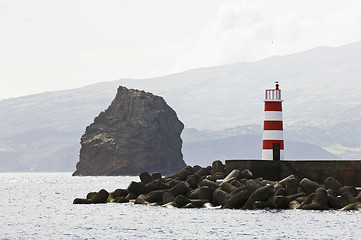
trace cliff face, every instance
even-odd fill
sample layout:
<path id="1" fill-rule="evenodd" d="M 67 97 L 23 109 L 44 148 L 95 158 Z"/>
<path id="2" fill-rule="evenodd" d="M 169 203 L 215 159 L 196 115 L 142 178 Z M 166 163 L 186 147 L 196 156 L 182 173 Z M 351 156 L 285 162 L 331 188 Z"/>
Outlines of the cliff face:
<path id="1" fill-rule="evenodd" d="M 94 123 L 87 127 L 85 133 L 81 139 L 80 159 L 76 166 L 76 170 L 72 175 L 127 175 L 138 174 L 143 171 L 153 172 L 157 171 L 166 174 L 176 172 L 185 166 L 181 150 L 182 146 L 182 142 L 180 135 L 184 127 L 183 123 L 179 121 L 174 110 L 167 105 L 163 98 L 141 91 L 119 87 L 115 98 L 105 112 L 102 112 L 94 119 Z"/>

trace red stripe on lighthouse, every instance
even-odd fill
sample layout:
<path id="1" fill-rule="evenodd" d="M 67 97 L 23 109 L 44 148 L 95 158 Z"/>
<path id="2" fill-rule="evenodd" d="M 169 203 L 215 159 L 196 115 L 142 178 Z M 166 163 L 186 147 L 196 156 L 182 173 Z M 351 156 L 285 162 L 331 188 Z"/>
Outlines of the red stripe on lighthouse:
<path id="1" fill-rule="evenodd" d="M 273 149 L 273 143 L 280 143 L 280 149 L 283 150 L 284 150 L 284 141 L 282 140 L 263 140 L 263 149 Z"/>
<path id="2" fill-rule="evenodd" d="M 270 101 L 266 101 L 265 104 L 265 111 L 282 111 L 282 102 L 277 101 L 277 102 Z"/>
<path id="3" fill-rule="evenodd" d="M 283 130 L 283 122 L 281 121 L 264 121 L 264 130 Z"/>

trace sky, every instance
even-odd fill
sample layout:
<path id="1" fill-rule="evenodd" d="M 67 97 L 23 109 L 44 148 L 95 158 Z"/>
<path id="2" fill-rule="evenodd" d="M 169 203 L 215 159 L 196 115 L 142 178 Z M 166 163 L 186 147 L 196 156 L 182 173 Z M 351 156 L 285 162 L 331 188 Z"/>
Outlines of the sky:
<path id="1" fill-rule="evenodd" d="M 246 61 L 255 61 L 275 55 L 285 55 L 304 51 L 320 46 L 336 47 L 361 40 L 361 0 L 317 0 L 313 1 L 297 0 L 108 0 L 100 1 L 86 0 L 0 0 L 0 100 L 37 93 L 82 87 L 94 83 L 117 80 L 121 78 L 150 78 L 184 71 L 195 68 L 222 65 Z"/>

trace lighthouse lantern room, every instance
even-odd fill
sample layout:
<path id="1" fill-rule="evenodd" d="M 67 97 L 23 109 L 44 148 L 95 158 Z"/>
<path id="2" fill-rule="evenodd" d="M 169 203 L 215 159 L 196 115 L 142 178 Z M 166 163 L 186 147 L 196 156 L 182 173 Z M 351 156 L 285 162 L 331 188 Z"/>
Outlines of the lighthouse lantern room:
<path id="1" fill-rule="evenodd" d="M 282 106 L 281 89 L 280 91 L 278 82 L 276 82 L 275 89 L 269 89 L 265 90 L 265 98 L 264 100 L 265 104 L 264 113 L 265 111 L 263 134 L 263 139 L 262 160 L 284 160 L 284 150 L 283 129 Z"/>

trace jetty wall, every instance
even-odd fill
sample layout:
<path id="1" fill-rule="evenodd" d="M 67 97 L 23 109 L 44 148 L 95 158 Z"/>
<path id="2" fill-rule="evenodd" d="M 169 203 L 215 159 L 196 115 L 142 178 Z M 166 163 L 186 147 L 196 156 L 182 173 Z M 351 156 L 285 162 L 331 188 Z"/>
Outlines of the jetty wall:
<path id="1" fill-rule="evenodd" d="M 299 160 L 285 161 L 255 160 L 225 160 L 225 166 L 226 174 L 230 173 L 233 169 L 237 169 L 241 170 L 248 169 L 254 174 L 254 177 L 261 177 L 265 179 L 276 180 L 280 180 L 292 174 L 301 179 L 306 177 L 318 182 L 323 182 L 328 177 L 334 177 L 344 185 L 361 186 L 361 160 Z"/>

